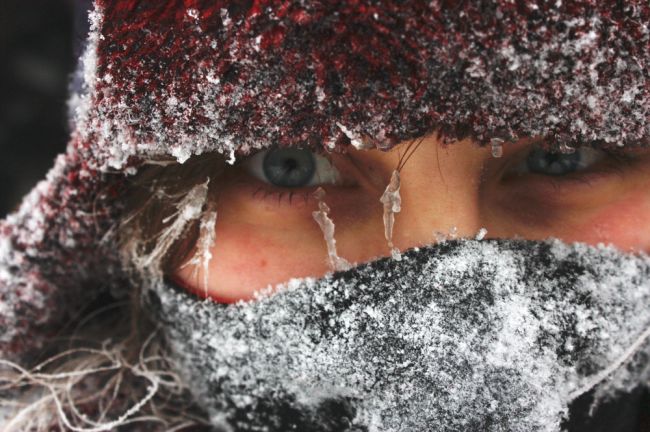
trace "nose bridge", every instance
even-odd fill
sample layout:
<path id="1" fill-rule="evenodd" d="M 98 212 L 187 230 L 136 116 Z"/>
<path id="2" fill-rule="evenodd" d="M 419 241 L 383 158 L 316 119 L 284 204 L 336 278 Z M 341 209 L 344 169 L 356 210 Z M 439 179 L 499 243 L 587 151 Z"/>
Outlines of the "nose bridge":
<path id="1" fill-rule="evenodd" d="M 407 247 L 434 242 L 439 234 L 463 237 L 474 237 L 481 227 L 480 185 L 484 154 L 475 147 L 461 147 L 462 144 L 454 144 L 460 147 L 454 148 L 442 149 L 428 148 L 413 157 L 405 167 L 402 173 L 401 193 L 402 197 L 402 211 L 397 217 L 395 229 L 395 238 L 397 246 Z"/>

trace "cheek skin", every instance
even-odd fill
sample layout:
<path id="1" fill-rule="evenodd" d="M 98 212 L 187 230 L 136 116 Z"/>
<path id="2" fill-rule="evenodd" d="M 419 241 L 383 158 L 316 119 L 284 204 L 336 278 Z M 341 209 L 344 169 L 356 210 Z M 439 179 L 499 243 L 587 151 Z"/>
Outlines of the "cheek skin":
<path id="1" fill-rule="evenodd" d="M 650 251 L 650 197 L 650 177 L 648 169 L 650 161 L 641 160 L 632 165 L 625 165 L 618 171 L 583 182 L 560 184 L 550 187 L 538 181 L 495 183 L 481 195 L 485 199 L 482 218 L 488 226 L 488 236 L 493 237 L 507 238 L 518 237 L 534 240 L 557 238 L 567 242 L 582 242 L 594 245 L 601 243 L 612 245 L 623 251 L 631 252 Z"/>
<path id="2" fill-rule="evenodd" d="M 221 303 L 231 303 L 254 298 L 254 294 L 261 289 L 285 282 L 291 278 L 321 277 L 330 270 L 327 258 L 327 247 L 321 230 L 312 216 L 312 211 L 317 210 L 319 204 L 311 197 L 307 200 L 300 199 L 296 205 L 279 204 L 275 195 L 268 199 L 257 199 L 243 191 L 237 191 L 233 189 L 230 193 L 221 196 L 219 201 L 228 203 L 218 214 L 216 226 L 216 239 L 208 269 L 208 296 Z M 378 198 L 365 193 L 350 191 L 349 193 L 333 192 L 326 195 L 325 201 L 331 209 L 329 216 L 335 221 L 338 255 L 353 261 L 366 261 L 382 254 L 384 243 L 371 241 L 371 237 L 383 236 L 383 225 L 379 227 L 372 223 L 372 230 L 377 236 L 370 236 L 367 221 L 381 222 L 381 212 Z M 203 269 L 188 266 L 177 271 L 172 278 L 173 281 L 200 296 L 205 297 Z"/>
<path id="3" fill-rule="evenodd" d="M 600 242 L 614 245 L 622 250 L 633 251 L 643 251 L 650 252 L 650 200 L 647 193 L 638 192 L 622 200 L 607 206 L 598 212 L 582 227 L 581 232 L 586 233 L 584 241 L 591 243 L 596 243 Z"/>
<path id="4" fill-rule="evenodd" d="M 650 194 L 648 190 L 650 183 L 647 172 L 642 169 L 619 181 L 607 194 L 601 196 L 595 195 L 596 203 L 589 212 L 585 212 L 584 216 L 573 218 L 574 222 L 571 227 L 559 237 L 566 241 L 579 241 L 591 244 L 603 243 L 612 245 L 624 251 L 633 252 L 650 252 L 650 212 Z"/>
<path id="5" fill-rule="evenodd" d="M 212 255 L 208 269 L 208 296 L 221 303 L 231 303 L 241 300 L 248 300 L 254 298 L 254 293 L 264 287 L 284 282 L 293 277 L 320 276 L 327 272 L 326 253 L 320 231 L 316 230 L 311 235 L 297 230 L 295 233 L 279 230 L 275 232 L 249 225 L 238 224 L 231 221 L 224 220 L 217 223 L 216 245 L 211 249 Z M 203 285 L 204 277 L 202 267 L 196 273 L 194 267 L 185 267 L 175 274 L 175 281 L 201 296 L 206 296 Z M 322 256 L 322 260 L 312 258 Z"/>

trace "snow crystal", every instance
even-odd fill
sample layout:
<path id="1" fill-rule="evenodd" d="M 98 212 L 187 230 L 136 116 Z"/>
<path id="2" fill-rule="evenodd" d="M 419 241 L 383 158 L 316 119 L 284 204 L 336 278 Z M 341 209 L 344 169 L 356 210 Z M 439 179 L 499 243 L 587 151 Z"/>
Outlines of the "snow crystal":
<path id="1" fill-rule="evenodd" d="M 317 101 L 321 102 L 326 98 L 325 93 L 322 87 L 318 86 L 317 85 L 316 92 Z M 339 123 L 336 124 L 343 130 L 344 126 L 342 127 L 343 126 Z"/>
<path id="2" fill-rule="evenodd" d="M 232 24 L 232 20 L 229 15 L 228 10 L 225 8 L 221 8 L 220 11 L 220 16 L 222 20 L 224 27 L 228 27 Z"/>
<path id="3" fill-rule="evenodd" d="M 439 243 L 447 241 L 448 238 L 447 235 L 439 231 L 435 230 L 433 232 L 433 238 L 435 243 Z"/>
<path id="4" fill-rule="evenodd" d="M 358 150 L 369 149 L 375 147 L 369 141 L 365 140 L 359 135 L 354 132 L 339 122 L 336 122 L 336 124 L 339 128 L 350 140 L 351 145 Z"/>
<path id="5" fill-rule="evenodd" d="M 479 230 L 474 239 L 479 241 L 484 239 L 488 232 L 487 229 L 482 227 Z"/>
<path id="6" fill-rule="evenodd" d="M 487 240 L 452 241 L 405 252 L 403 261 L 383 259 L 319 279 L 295 280 L 268 290 L 255 301 L 233 305 L 198 302 L 186 293 L 162 284 L 152 287 L 161 299 L 151 311 L 162 319 L 177 356 L 188 371 L 193 390 L 211 415 L 223 419 L 235 429 L 253 430 L 281 422 L 282 426 L 268 430 L 319 430 L 320 422 L 338 422 L 371 432 L 426 430 L 539 431 L 558 432 L 571 402 L 586 388 L 596 386 L 601 398 L 628 390 L 650 379 L 650 365 L 638 362 L 650 353 L 647 337 L 650 326 L 650 259 L 644 255 L 626 255 L 612 248 L 550 242 Z M 247 395 L 244 409 L 233 403 Z"/>
<path id="7" fill-rule="evenodd" d="M 91 106 L 92 102 L 92 96 L 95 92 L 97 72 L 97 48 L 101 38 L 100 30 L 103 17 L 101 9 L 97 9 L 88 13 L 88 18 L 90 27 L 85 50 L 83 55 L 80 60 L 81 66 L 81 73 L 83 77 L 82 84 L 79 92 L 72 95 L 68 102 L 72 113 L 74 114 L 75 124 L 81 134 L 89 135 L 91 131 L 87 129 L 89 125 L 92 112 Z"/>
<path id="8" fill-rule="evenodd" d="M 222 7 L 215 15 L 200 5 L 183 11 L 190 18 L 174 24 L 173 31 L 179 43 L 170 48 L 160 45 L 171 29 L 157 20 L 143 21 L 132 34 L 112 19 L 121 14 L 107 2 L 107 23 L 100 5 L 91 15 L 91 28 L 84 57 L 84 90 L 70 99 L 76 110 L 77 133 L 97 151 L 89 165 L 99 169 L 120 168 L 133 157 L 172 155 L 182 162 L 192 155 L 215 151 L 226 155 L 234 149 L 266 148 L 272 145 L 303 144 L 308 136 L 310 145 L 331 149 L 351 143 L 356 149 L 387 147 L 438 131 L 444 140 L 462 139 L 468 134 L 481 143 L 489 145 L 494 136 L 548 136 L 575 146 L 581 141 L 623 145 L 647 141 L 646 112 L 647 98 L 645 71 L 649 57 L 642 47 L 649 30 L 643 21 L 644 7 L 623 6 L 621 18 L 602 20 L 603 6 L 593 5 L 597 13 L 587 16 L 553 5 L 532 24 L 523 10 L 506 8 L 485 11 L 485 21 L 472 16 L 476 12 L 472 6 L 462 6 L 457 14 L 434 3 L 399 9 L 394 33 L 400 35 L 383 55 L 404 67 L 390 68 L 353 60 L 351 56 L 373 58 L 376 47 L 363 44 L 353 53 L 346 49 L 355 25 L 364 25 L 371 40 L 393 37 L 385 32 L 385 12 L 345 15 L 333 3 L 322 11 L 340 17 L 335 21 L 321 20 L 312 27 L 294 21 L 291 14 L 264 13 L 245 16 Z M 132 17 L 139 20 L 151 10 L 164 13 L 153 4 Z M 459 32 L 459 21 L 472 21 L 472 28 Z M 334 73 L 340 63 L 348 65 L 348 74 Z M 422 28 L 429 28 L 440 37 L 423 37 Z M 295 113 L 304 113 L 314 121 L 298 121 Z M 286 47 L 296 47 L 295 55 L 282 55 Z M 142 55 L 142 46 L 160 47 Z M 534 38 L 520 37 L 527 32 L 540 36 Z M 498 16 L 501 26 L 488 24 Z M 630 52 L 616 48 L 629 43 Z M 323 38 L 322 34 L 340 34 L 335 38 Z M 333 22 L 341 20 L 341 34 Z M 172 104 L 175 97 L 185 103 Z M 448 40 L 446 34 L 457 35 Z"/>
<path id="9" fill-rule="evenodd" d="M 178 98 L 174 97 L 176 96 L 172 96 L 167 99 L 167 105 L 172 108 L 177 106 L 179 103 Z"/>

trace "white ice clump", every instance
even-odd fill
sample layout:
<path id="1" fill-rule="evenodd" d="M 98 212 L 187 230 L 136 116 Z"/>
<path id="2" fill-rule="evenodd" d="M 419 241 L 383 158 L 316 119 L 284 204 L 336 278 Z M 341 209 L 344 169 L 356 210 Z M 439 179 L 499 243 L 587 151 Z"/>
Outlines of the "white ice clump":
<path id="1" fill-rule="evenodd" d="M 479 230 L 474 239 L 479 241 L 484 239 L 488 232 L 486 228 L 483 227 L 479 229 Z"/>
<path id="2" fill-rule="evenodd" d="M 336 122 L 336 124 L 339 128 L 350 140 L 351 144 L 355 149 L 360 150 L 365 150 L 370 149 L 375 147 L 370 140 L 365 139 L 339 122 Z"/>
<path id="3" fill-rule="evenodd" d="M 439 231 L 435 230 L 433 232 L 433 238 L 435 243 L 442 243 L 446 241 L 447 241 L 447 235 Z"/>
<path id="4" fill-rule="evenodd" d="M 395 221 L 395 214 L 401 212 L 401 199 L 400 190 L 401 184 L 400 175 L 398 170 L 394 170 L 389 183 L 379 201 L 383 204 L 383 220 L 385 237 L 388 243 L 388 247 L 390 248 L 392 257 L 399 260 L 401 256 L 399 249 L 394 246 L 393 241 L 393 233 Z"/>
<path id="5" fill-rule="evenodd" d="M 329 216 L 330 209 L 324 201 L 326 193 L 320 186 L 314 194 L 314 196 L 318 202 L 318 206 L 319 210 L 311 213 L 314 219 L 318 224 L 323 234 L 326 243 L 328 255 L 328 264 L 333 271 L 343 271 L 349 269 L 351 266 L 349 262 L 337 254 L 336 241 L 334 237 L 335 231 L 335 224 Z"/>
<path id="6" fill-rule="evenodd" d="M 232 148 L 231 148 L 228 153 L 229 153 L 229 156 L 227 160 L 225 161 L 230 165 L 234 165 L 236 161 L 236 153 L 234 149 Z"/>

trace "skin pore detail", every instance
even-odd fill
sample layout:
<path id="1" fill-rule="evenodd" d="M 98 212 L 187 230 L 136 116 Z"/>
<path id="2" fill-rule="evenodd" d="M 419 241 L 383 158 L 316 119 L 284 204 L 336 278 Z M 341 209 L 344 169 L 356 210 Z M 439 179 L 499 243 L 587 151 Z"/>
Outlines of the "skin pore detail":
<path id="1" fill-rule="evenodd" d="M 494 158 L 490 147 L 480 147 L 468 140 L 443 147 L 433 135 L 424 138 L 400 172 L 402 208 L 396 215 L 393 243 L 401 250 L 435 243 L 438 235 L 454 230 L 457 237 L 474 237 L 481 228 L 487 229 L 487 238 L 519 238 L 539 240 L 555 237 L 567 242 L 610 243 L 626 251 L 650 251 L 650 235 L 639 228 L 650 225 L 650 153 L 644 150 L 616 153 L 591 149 L 577 149 L 575 156 L 564 156 L 557 162 L 552 155 L 534 153 L 536 141 L 531 138 L 504 145 L 502 157 Z M 208 267 L 208 296 L 219 302 L 227 303 L 254 298 L 255 291 L 300 277 L 320 277 L 330 271 L 323 233 L 311 215 L 319 206 L 313 193 L 320 186 L 325 192 L 324 201 L 331 210 L 329 214 L 335 225 L 335 238 L 338 255 L 354 265 L 392 254 L 384 236 L 382 194 L 406 150 L 405 144 L 388 151 L 351 149 L 345 154 L 333 154 L 318 163 L 323 167 L 321 180 L 299 187 L 273 186 L 263 175 L 273 176 L 272 171 L 260 175 L 263 158 L 258 157 L 252 170 L 245 162 L 237 164 L 224 179 L 220 179 L 217 200 L 216 240 Z M 169 276 L 173 282 L 199 295 L 204 296 L 203 271 L 186 265 Z"/>

